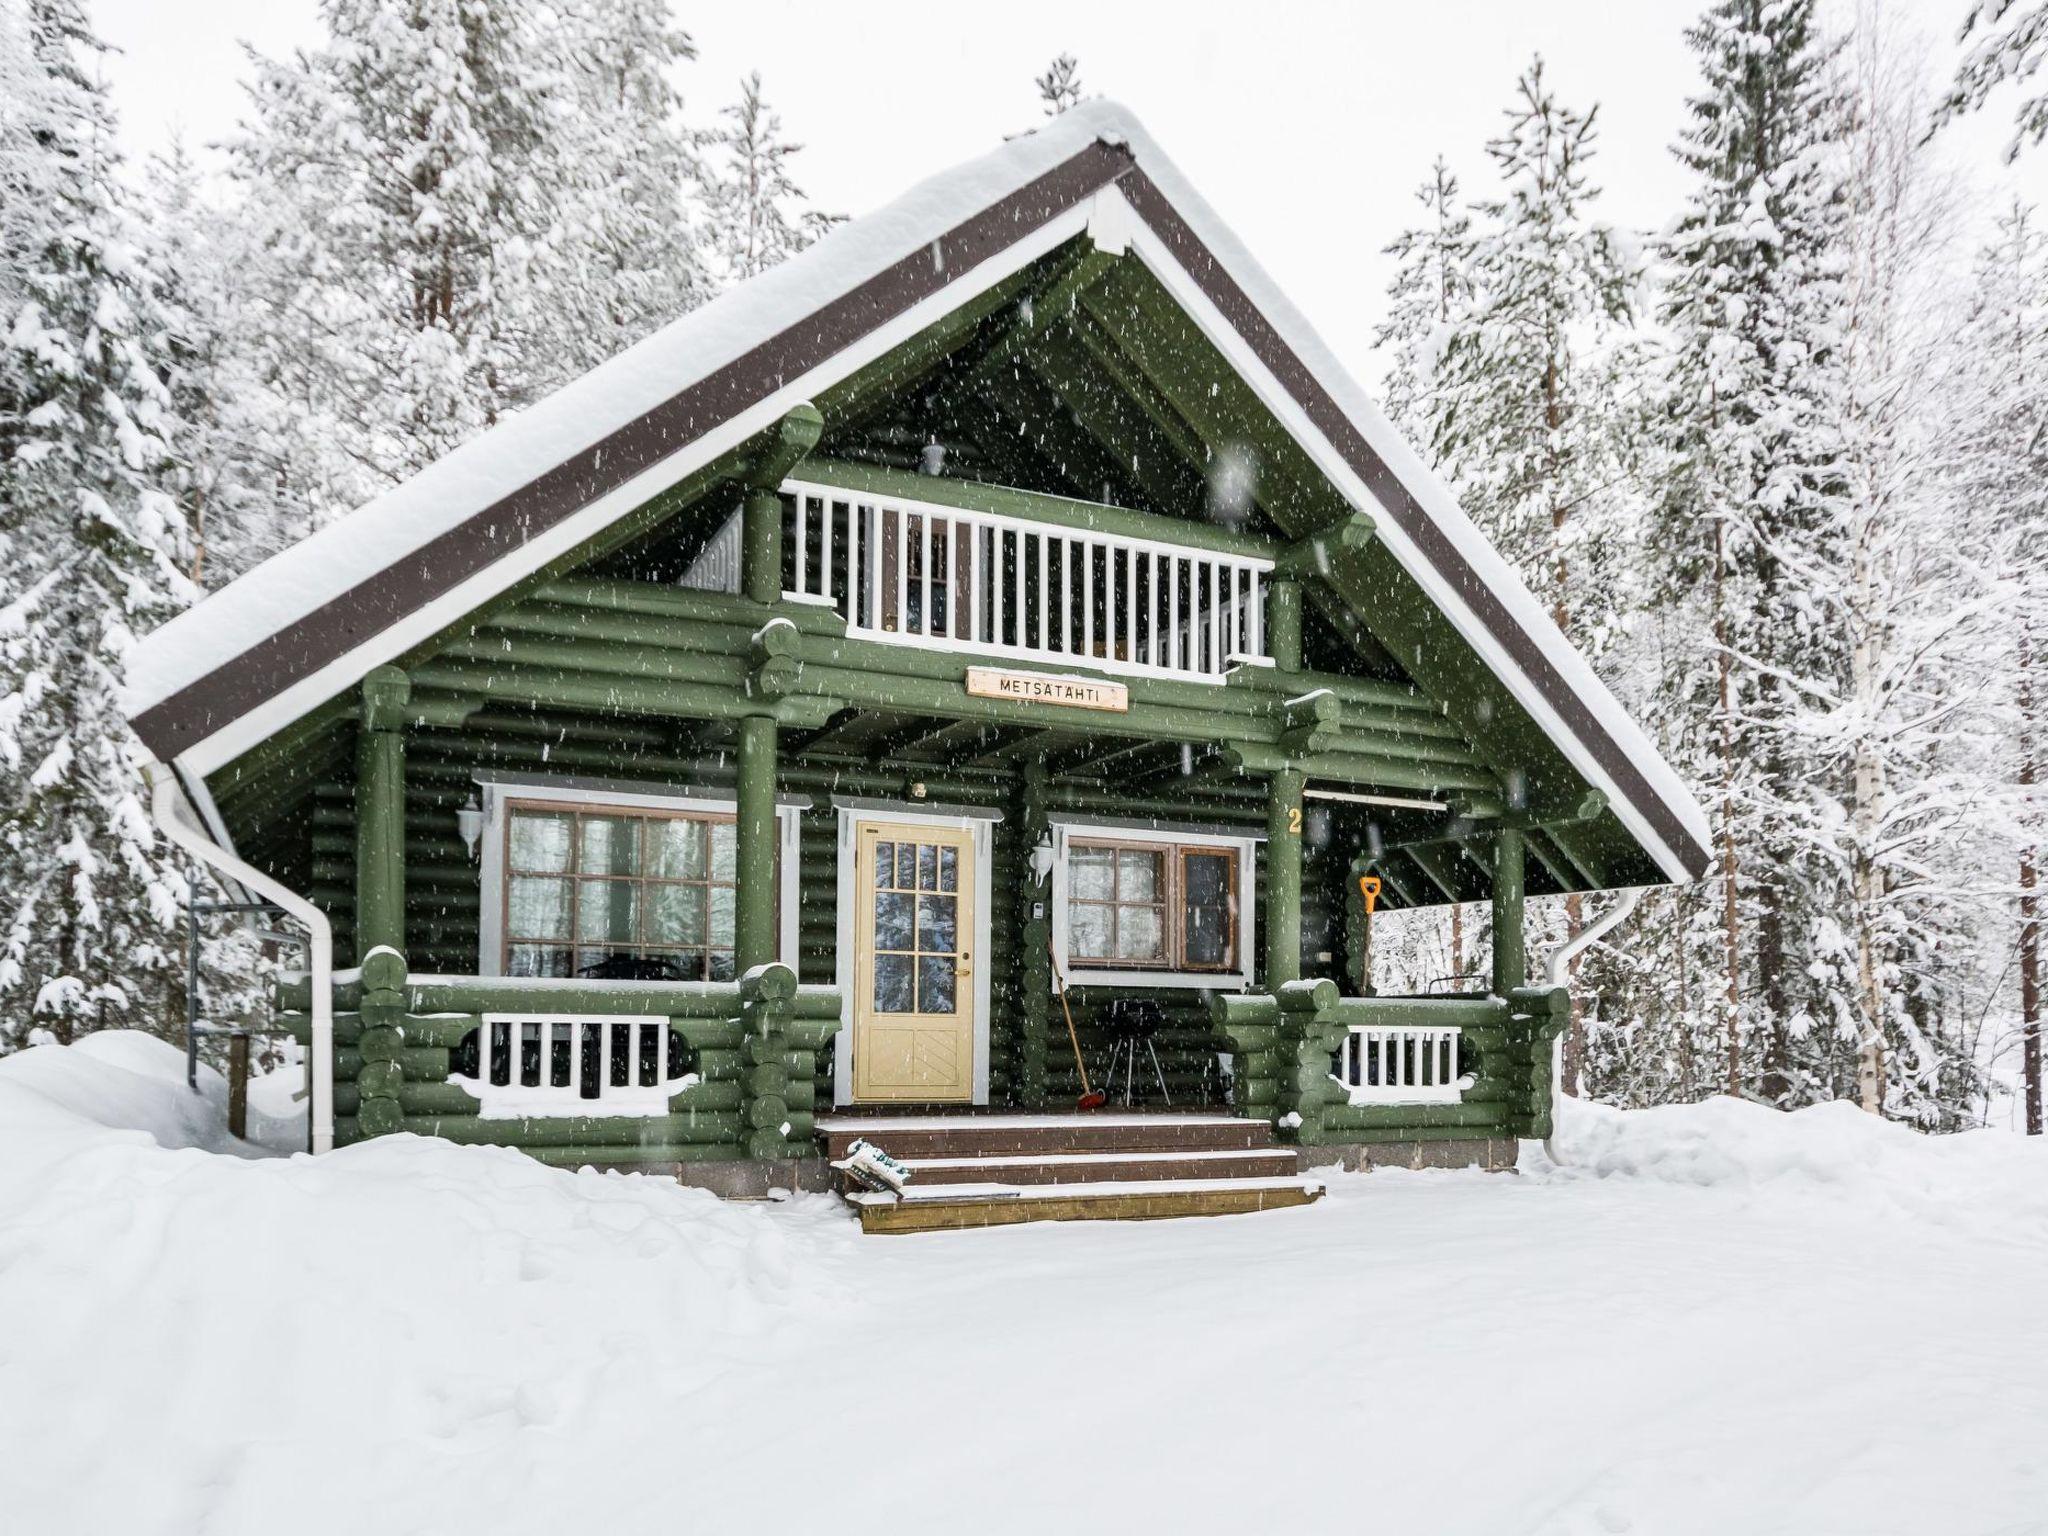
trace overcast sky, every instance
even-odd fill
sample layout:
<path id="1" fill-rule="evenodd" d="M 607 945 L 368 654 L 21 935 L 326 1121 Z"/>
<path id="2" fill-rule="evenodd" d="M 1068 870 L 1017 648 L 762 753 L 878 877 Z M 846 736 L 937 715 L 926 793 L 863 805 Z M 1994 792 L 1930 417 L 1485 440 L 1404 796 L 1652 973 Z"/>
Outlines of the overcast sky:
<path id="1" fill-rule="evenodd" d="M 1659 227 L 1683 197 L 1686 178 L 1668 154 L 1696 76 L 1681 34 L 1704 0 L 1360 0 L 1331 4 L 1297 0 L 1040 0 L 1028 7 L 873 0 L 857 5 L 769 0 L 684 4 L 675 8 L 701 53 L 682 81 L 693 118 L 706 122 L 748 68 L 759 68 L 790 136 L 804 144 L 799 177 L 820 207 L 855 214 L 886 201 L 921 176 L 986 150 L 1039 116 L 1031 79 L 1057 51 L 1077 53 L 1086 87 L 1129 106 L 1359 375 L 1377 375 L 1369 350 L 1389 268 L 1380 251 L 1414 214 L 1413 190 L 1441 151 L 1477 196 L 1490 178 L 1483 144 L 1497 131 L 1517 73 L 1540 50 L 1558 94 L 1570 105 L 1599 104 L 1604 217 L 1631 228 Z M 243 41 L 269 54 L 318 41 L 317 0 L 92 0 L 98 29 L 123 52 L 109 67 L 130 150 L 150 151 L 180 131 L 195 147 L 221 136 L 242 111 Z M 1941 140 L 1941 152 L 1987 196 L 2048 201 L 2048 149 L 2008 172 L 1999 164 L 2013 106 L 2009 95 Z M 1968 0 L 1894 0 L 1895 22 L 1918 37 L 1934 84 L 1952 69 L 1954 31 Z"/>

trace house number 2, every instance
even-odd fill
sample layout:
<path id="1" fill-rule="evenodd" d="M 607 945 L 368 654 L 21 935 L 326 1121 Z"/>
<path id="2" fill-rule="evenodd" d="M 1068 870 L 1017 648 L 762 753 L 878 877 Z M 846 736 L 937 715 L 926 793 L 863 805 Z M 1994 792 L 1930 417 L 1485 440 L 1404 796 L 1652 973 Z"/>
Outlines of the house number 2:
<path id="1" fill-rule="evenodd" d="M 1302 811 L 1299 806 L 1288 808 L 1288 830 L 1290 834 L 1299 835 L 1302 825 Z"/>

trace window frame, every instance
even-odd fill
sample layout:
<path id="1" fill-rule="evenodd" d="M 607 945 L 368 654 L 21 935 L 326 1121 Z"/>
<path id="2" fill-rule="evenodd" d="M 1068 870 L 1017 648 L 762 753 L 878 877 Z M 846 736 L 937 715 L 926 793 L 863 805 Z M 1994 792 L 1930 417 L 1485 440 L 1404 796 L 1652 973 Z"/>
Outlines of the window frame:
<path id="1" fill-rule="evenodd" d="M 702 822 L 731 822 L 736 814 L 736 798 L 714 792 L 682 793 L 659 788 L 559 780 L 484 779 L 479 776 L 485 823 L 480 840 L 478 975 L 505 977 L 511 939 L 507 931 L 511 878 L 509 844 L 512 812 L 517 809 L 648 819 L 686 819 Z M 778 960 L 796 970 L 797 895 L 799 874 L 798 817 L 806 798 L 788 796 L 777 804 L 777 914 Z M 570 949 L 578 947 L 574 927 L 575 902 L 572 893 Z M 581 878 L 572 867 L 563 877 L 573 883 Z M 643 887 L 656 882 L 634 879 Z"/>
<path id="2" fill-rule="evenodd" d="M 1251 984 L 1254 941 L 1253 889 L 1257 836 L 1182 826 L 1137 827 L 1113 822 L 1057 819 L 1053 820 L 1052 921 L 1054 943 L 1065 979 L 1077 986 L 1136 986 L 1240 991 Z M 1076 846 L 1155 850 L 1162 856 L 1165 896 L 1162 904 L 1165 916 L 1166 957 L 1161 962 L 1076 957 L 1074 948 L 1070 855 Z M 1230 961 L 1223 966 L 1205 967 L 1186 964 L 1185 859 L 1190 854 L 1228 854 L 1234 861 L 1229 889 Z"/>

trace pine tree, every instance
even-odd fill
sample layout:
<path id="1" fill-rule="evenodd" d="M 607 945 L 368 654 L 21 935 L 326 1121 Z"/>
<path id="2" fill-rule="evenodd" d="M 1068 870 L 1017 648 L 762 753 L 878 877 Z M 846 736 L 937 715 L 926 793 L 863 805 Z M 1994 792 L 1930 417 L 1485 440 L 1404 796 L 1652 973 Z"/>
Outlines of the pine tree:
<path id="1" fill-rule="evenodd" d="M 1055 57 L 1044 74 L 1034 80 L 1045 117 L 1055 117 L 1080 104 L 1085 98 L 1076 56 L 1064 52 Z"/>
<path id="2" fill-rule="evenodd" d="M 803 146 L 784 140 L 779 116 L 763 99 L 761 74 L 756 70 L 742 80 L 740 100 L 722 110 L 723 124 L 707 136 L 710 149 L 703 168 L 704 192 L 719 270 L 726 282 L 744 281 L 806 247 L 837 220 L 808 207 L 805 194 L 793 179 L 789 163 Z"/>
<path id="3" fill-rule="evenodd" d="M 1814 1000 L 1802 980 L 1817 909 L 1802 833 L 1816 808 L 1806 791 L 1824 775 L 1802 750 L 1796 724 L 1817 699 L 1839 694 L 1845 662 L 1840 634 L 1823 621 L 1806 594 L 1809 572 L 1841 569 L 1845 500 L 1839 427 L 1845 413 L 1843 199 L 1831 142 L 1843 119 L 1829 80 L 1833 51 L 1818 32 L 1814 0 L 1721 0 L 1686 34 L 1704 77 L 1676 152 L 1695 180 L 1685 209 L 1662 243 L 1670 277 L 1661 312 L 1673 344 L 1667 407 L 1671 447 L 1681 467 L 1660 506 L 1664 606 L 1692 614 L 1697 658 L 1670 679 L 1668 710 L 1706 713 L 1712 733 L 1689 767 L 1711 793 L 1719 857 L 1720 1011 L 1727 1092 L 1746 1092 L 1760 1081 L 1742 1046 L 1752 1019 L 1767 1030 L 1762 1094 L 1787 1104 L 1829 1091 L 1792 1062 L 1793 1045 L 1811 1030 Z"/>
<path id="4" fill-rule="evenodd" d="M 715 280 L 709 266 L 705 217 L 694 196 L 700 181 L 695 135 L 685 124 L 676 76 L 697 51 L 688 33 L 675 26 L 666 0 L 577 0 L 562 22 L 576 40 L 568 48 L 577 110 L 555 116 L 552 155 L 567 167 L 565 234 L 554 269 L 556 336 L 548 348 L 559 361 L 555 372 L 538 371 L 549 382 L 578 375 L 710 297 Z"/>
<path id="5" fill-rule="evenodd" d="M 117 169 L 112 108 L 87 68 L 100 46 L 75 0 L 0 0 L 0 493 L 0 864 L 0 1009 L 0 1047 L 20 1044 L 31 1025 L 44 1024 L 62 1038 L 95 1025 L 161 1026 L 178 986 L 177 916 L 185 891 L 159 862 L 137 772 L 138 751 L 118 712 L 119 681 L 135 638 L 191 600 L 193 544 L 171 485 L 176 427 L 164 378 L 155 295 Z"/>
<path id="6" fill-rule="evenodd" d="M 1974 0 L 1961 27 L 1960 38 L 1966 43 L 1975 38 L 1958 67 L 1956 78 L 1935 119 L 1937 127 L 1960 115 L 1983 108 L 1994 91 L 2008 81 L 2033 79 L 2048 53 L 2048 0 Z M 2015 114 L 2015 134 L 2004 154 L 2008 161 L 2016 159 L 2027 144 L 2037 144 L 2048 135 L 2048 95 L 2034 94 L 2024 96 Z"/>
<path id="7" fill-rule="evenodd" d="M 1383 252 L 1397 259 L 1396 273 L 1389 287 L 1387 317 L 1375 331 L 1375 347 L 1392 349 L 1382 396 L 1388 417 L 1412 439 L 1426 445 L 1435 438 L 1440 407 L 1437 375 L 1443 347 L 1455 324 L 1466 318 L 1471 302 L 1471 218 L 1461 202 L 1458 181 L 1440 155 L 1415 195 L 1425 211 L 1422 222 L 1403 231 Z"/>

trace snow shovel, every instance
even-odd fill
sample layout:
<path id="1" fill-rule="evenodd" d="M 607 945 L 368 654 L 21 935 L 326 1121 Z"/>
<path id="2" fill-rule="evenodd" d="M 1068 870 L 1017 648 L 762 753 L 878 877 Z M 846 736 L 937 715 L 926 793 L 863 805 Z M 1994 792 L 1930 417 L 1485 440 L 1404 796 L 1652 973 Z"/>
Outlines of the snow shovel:
<path id="1" fill-rule="evenodd" d="M 1088 1110 L 1101 1108 L 1107 1101 L 1105 1092 L 1093 1090 L 1089 1080 L 1066 993 L 1050 937 L 1047 942 L 1048 960 L 1054 985 L 1060 999 L 1080 1079 L 1084 1092 L 1077 1102 L 1077 1109 Z"/>

